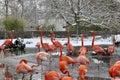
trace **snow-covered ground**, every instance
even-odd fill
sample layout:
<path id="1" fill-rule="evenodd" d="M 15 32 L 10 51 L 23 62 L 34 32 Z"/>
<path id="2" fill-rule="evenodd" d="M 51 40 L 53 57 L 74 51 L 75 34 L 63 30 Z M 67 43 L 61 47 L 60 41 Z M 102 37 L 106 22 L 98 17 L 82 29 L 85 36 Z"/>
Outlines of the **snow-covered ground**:
<path id="1" fill-rule="evenodd" d="M 37 46 L 35 46 L 38 41 L 40 41 L 40 38 L 38 37 L 34 37 L 36 38 L 25 38 L 23 39 L 23 43 L 26 44 L 26 48 L 33 48 Z M 96 36 L 95 43 L 97 45 L 108 45 L 112 44 L 111 37 L 105 38 L 104 39 L 100 36 Z M 81 39 L 79 38 L 70 38 L 70 40 L 74 47 L 75 46 L 81 46 Z M 92 43 L 92 37 L 86 37 L 88 38 L 84 38 L 84 45 L 86 46 L 90 46 Z M 65 44 L 67 42 L 67 38 L 56 38 L 54 39 L 58 40 L 63 44 Z M 51 38 L 43 37 L 43 42 L 48 42 L 46 43 L 52 44 L 51 40 L 49 39 Z M 0 42 L 1 45 L 5 40 L 6 39 L 1 39 Z M 13 43 L 15 40 L 17 39 L 13 39 Z M 118 38 L 118 40 L 119 40 L 119 39 Z"/>

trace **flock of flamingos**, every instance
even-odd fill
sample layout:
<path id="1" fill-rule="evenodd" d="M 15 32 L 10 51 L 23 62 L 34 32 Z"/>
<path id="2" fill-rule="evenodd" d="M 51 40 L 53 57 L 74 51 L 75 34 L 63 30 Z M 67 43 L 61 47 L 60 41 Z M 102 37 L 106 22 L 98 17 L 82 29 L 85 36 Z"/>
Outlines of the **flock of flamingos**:
<path id="1" fill-rule="evenodd" d="M 74 79 L 71 75 L 69 68 L 68 69 L 69 64 L 73 64 L 74 67 L 77 64 L 79 64 L 78 70 L 75 71 L 78 71 L 79 76 L 78 80 L 87 80 L 85 76 L 85 75 L 88 71 L 88 66 L 86 66 L 90 64 L 90 62 L 86 55 L 88 52 L 88 48 L 84 46 L 84 36 L 83 34 L 79 35 L 81 36 L 82 45 L 78 51 L 79 56 L 75 59 L 71 58 L 70 56 L 64 55 L 61 53 L 64 51 L 62 51 L 64 47 L 63 46 L 60 42 L 60 41 L 54 39 L 54 32 L 51 32 L 51 39 L 52 45 L 51 45 L 48 43 L 43 42 L 42 37 L 42 27 L 40 27 L 40 40 L 36 45 L 38 48 L 38 52 L 36 54 L 36 60 L 37 64 L 33 64 L 32 66 L 28 65 L 28 60 L 26 59 L 21 59 L 16 67 L 16 73 L 21 74 L 23 74 L 22 79 L 23 80 L 24 80 L 24 74 L 26 74 L 30 73 L 30 79 L 28 80 L 32 80 L 32 75 L 36 72 L 34 68 L 35 67 L 41 66 L 43 70 L 42 62 L 48 60 L 49 58 L 49 68 L 50 68 L 52 60 L 52 55 L 50 53 L 55 51 L 56 51 L 57 47 L 60 51 L 59 59 L 58 66 L 58 67 L 61 73 L 58 72 L 54 70 L 49 69 L 49 71 L 45 72 L 44 73 L 44 80 L 74 80 Z M 113 37 L 113 44 L 109 46 L 108 47 L 107 52 L 100 46 L 95 45 L 94 42 L 96 34 L 96 32 L 94 31 L 90 31 L 91 35 L 93 36 L 92 43 L 92 49 L 96 54 L 99 57 L 100 54 L 105 55 L 109 54 L 111 57 L 114 52 L 115 48 L 114 42 L 115 40 Z M 116 77 L 120 77 L 120 61 L 116 61 L 114 65 L 111 64 L 109 70 L 109 74 L 112 80 L 116 80 Z M 6 46 L 10 46 L 11 45 L 13 40 L 12 33 L 14 31 L 13 29 L 10 33 L 10 39 L 4 41 L 4 43 L 0 46 L 0 50 L 4 52 L 4 58 L 8 57 L 7 56 L 7 53 L 5 52 Z M 74 52 L 74 48 L 71 43 L 70 41 L 70 37 L 69 30 L 67 30 L 68 40 L 66 44 L 67 48 L 68 51 L 72 53 Z M 12 80 L 12 77 L 14 76 L 10 75 L 11 74 L 5 76 L 6 80 Z M 3 64 L 1 65 L 0 66 L 0 70 L 3 69 L 5 69 L 5 65 Z M 41 46 L 44 51 L 39 50 L 41 49 L 40 48 Z M 110 64 L 112 61 L 112 59 L 110 59 Z M 49 53 L 47 52 L 51 52 Z M 61 75 L 62 74 L 64 75 Z"/>

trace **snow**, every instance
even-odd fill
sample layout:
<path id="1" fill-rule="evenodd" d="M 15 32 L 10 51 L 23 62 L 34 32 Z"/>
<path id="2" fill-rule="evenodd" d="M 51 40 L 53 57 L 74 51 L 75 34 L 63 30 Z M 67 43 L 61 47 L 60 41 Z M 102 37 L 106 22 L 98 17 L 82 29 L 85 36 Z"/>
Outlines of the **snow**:
<path id="1" fill-rule="evenodd" d="M 34 37 L 36 38 L 25 38 L 23 39 L 23 43 L 26 44 L 26 48 L 35 48 L 36 47 L 36 43 L 40 41 L 40 38 L 38 37 Z M 110 37 L 103 39 L 102 37 L 98 36 L 96 36 L 95 43 L 97 45 L 111 45 L 112 44 L 111 37 Z M 76 37 L 74 38 L 70 38 L 70 41 L 73 46 L 81 46 L 81 39 Z M 87 46 L 91 46 L 92 42 L 92 37 L 93 36 L 84 38 L 84 45 Z M 63 45 L 67 42 L 67 38 L 56 38 L 54 39 L 60 41 Z M 43 42 L 48 42 L 46 43 L 52 44 L 51 40 L 49 39 L 51 38 L 43 37 Z M 0 42 L 1 45 L 5 40 L 6 39 L 1 39 Z M 13 39 L 13 43 L 15 40 L 17 39 Z M 119 38 L 118 40 L 120 40 Z"/>

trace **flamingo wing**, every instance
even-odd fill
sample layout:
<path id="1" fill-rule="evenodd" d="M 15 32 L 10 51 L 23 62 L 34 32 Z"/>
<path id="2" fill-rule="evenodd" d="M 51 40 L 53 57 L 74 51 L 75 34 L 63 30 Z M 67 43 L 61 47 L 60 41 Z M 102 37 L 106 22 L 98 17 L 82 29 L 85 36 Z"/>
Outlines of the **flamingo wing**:
<path id="1" fill-rule="evenodd" d="M 62 60 L 67 62 L 68 64 L 73 63 L 74 65 L 75 61 L 73 58 L 72 58 L 68 56 L 62 56 Z"/>
<path id="2" fill-rule="evenodd" d="M 74 48 L 71 43 L 68 43 L 67 47 L 68 45 L 68 49 L 70 52 L 74 52 Z"/>
<path id="3" fill-rule="evenodd" d="M 102 53 L 106 54 L 105 50 L 101 47 L 96 45 L 91 48 L 97 53 L 101 52 Z"/>

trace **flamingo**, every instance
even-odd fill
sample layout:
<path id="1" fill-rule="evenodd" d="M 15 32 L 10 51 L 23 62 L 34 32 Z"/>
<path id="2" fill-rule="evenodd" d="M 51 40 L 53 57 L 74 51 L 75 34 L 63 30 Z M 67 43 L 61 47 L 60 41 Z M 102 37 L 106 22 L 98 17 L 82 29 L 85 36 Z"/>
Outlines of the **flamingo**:
<path id="1" fill-rule="evenodd" d="M 60 80 L 61 78 L 61 76 L 58 72 L 54 71 L 48 71 L 50 72 L 45 72 L 44 74 L 45 80 Z"/>
<path id="2" fill-rule="evenodd" d="M 91 31 L 92 35 L 93 35 L 92 44 L 92 50 L 96 52 L 97 54 L 100 53 L 106 54 L 105 50 L 101 47 L 97 45 L 94 45 L 95 35 L 96 37 L 96 32 L 95 31 Z"/>
<path id="3" fill-rule="evenodd" d="M 5 45 L 5 47 L 8 47 L 12 44 L 13 38 L 12 32 L 13 34 L 14 30 L 11 30 L 10 33 L 10 39 L 5 40 L 3 44 L 2 45 L 2 46 Z"/>
<path id="4" fill-rule="evenodd" d="M 110 66 L 112 62 L 112 54 L 113 54 L 115 50 L 115 46 L 114 41 L 115 43 L 115 37 L 113 35 L 112 40 L 112 45 L 108 46 L 108 53 L 109 53 L 111 58 L 110 59 Z"/>
<path id="5" fill-rule="evenodd" d="M 92 43 L 92 50 L 95 51 L 95 52 L 98 56 L 100 52 L 101 53 L 105 55 L 106 53 L 104 49 L 100 46 L 96 45 L 94 45 L 95 35 L 96 37 L 96 32 L 94 31 L 90 31 L 93 36 Z M 98 65 L 98 71 L 99 69 L 99 63 Z"/>
<path id="6" fill-rule="evenodd" d="M 59 69 L 63 74 L 67 74 L 67 72 L 69 76 L 68 64 L 66 61 L 59 61 Z"/>
<path id="7" fill-rule="evenodd" d="M 66 61 L 68 64 L 72 64 L 70 63 L 74 64 L 77 62 L 72 58 L 68 56 L 64 56 L 62 53 L 62 48 L 60 46 L 60 56 L 59 57 L 60 61 Z"/>
<path id="8" fill-rule="evenodd" d="M 82 33 L 80 36 L 81 36 L 81 39 L 82 43 L 81 41 L 82 45 L 78 51 L 80 54 L 85 55 L 88 51 L 88 47 L 87 49 L 84 45 L 84 39 L 83 41 L 84 37 Z"/>
<path id="9" fill-rule="evenodd" d="M 68 30 L 67 29 L 68 41 L 65 45 L 67 45 L 68 51 L 73 53 L 74 52 L 74 48 L 72 44 L 70 42 L 70 34 Z"/>
<path id="10" fill-rule="evenodd" d="M 49 54 L 45 52 L 38 52 L 36 55 L 36 57 L 37 65 L 34 64 L 32 67 L 36 67 L 40 65 L 42 66 L 42 62 L 47 60 L 47 59 L 51 57 L 50 54 Z M 43 66 L 42 69 L 43 71 Z"/>
<path id="11" fill-rule="evenodd" d="M 76 63 L 84 64 L 85 65 L 90 63 L 89 59 L 84 55 L 80 55 L 75 59 Z"/>
<path id="12" fill-rule="evenodd" d="M 42 27 L 40 27 L 40 38 L 42 47 L 46 52 L 50 51 L 54 51 L 53 47 L 52 49 L 53 45 L 52 47 L 47 43 L 43 43 L 42 36 Z"/>
<path id="13" fill-rule="evenodd" d="M 35 71 L 32 67 L 28 65 L 28 60 L 26 59 L 21 59 L 19 63 L 16 67 L 16 72 L 19 74 L 23 74 L 22 80 L 24 80 L 24 74 L 31 73 L 29 74 L 33 74 Z M 31 78 L 30 80 L 32 80 Z M 30 75 L 30 77 L 31 77 L 31 76 Z"/>
<path id="14" fill-rule="evenodd" d="M 52 44 L 54 45 L 50 45 L 47 43 L 43 43 L 42 36 L 42 27 L 40 27 L 40 35 L 42 48 L 47 52 L 50 51 L 54 52 L 56 49 L 56 45 Z M 52 55 L 50 59 L 49 65 L 51 65 L 52 61 L 52 59 L 51 61 Z"/>
<path id="15" fill-rule="evenodd" d="M 38 49 L 38 51 L 40 51 L 40 47 L 41 43 L 40 41 L 36 43 L 36 45 Z M 39 31 L 39 33 L 40 33 L 40 32 Z M 39 36 L 40 36 L 40 35 L 39 34 Z"/>
<path id="16" fill-rule="evenodd" d="M 81 79 L 82 80 L 86 80 L 85 77 L 85 73 L 88 72 L 88 67 L 85 65 L 80 65 L 78 68 L 78 72 Z"/>
<path id="17" fill-rule="evenodd" d="M 116 77 L 120 77 L 120 61 L 118 62 L 117 62 L 109 68 L 109 75 L 114 79 L 112 80 L 116 80 Z"/>
<path id="18" fill-rule="evenodd" d="M 52 43 L 56 45 L 56 47 L 61 47 L 63 50 L 63 46 L 62 43 L 57 40 L 54 40 L 54 32 L 51 32 L 52 36 L 52 40 L 51 38 Z"/>

